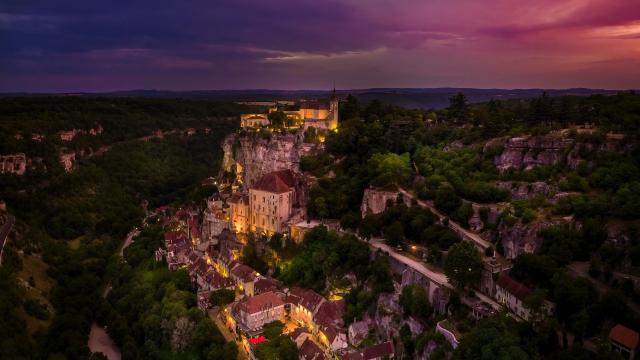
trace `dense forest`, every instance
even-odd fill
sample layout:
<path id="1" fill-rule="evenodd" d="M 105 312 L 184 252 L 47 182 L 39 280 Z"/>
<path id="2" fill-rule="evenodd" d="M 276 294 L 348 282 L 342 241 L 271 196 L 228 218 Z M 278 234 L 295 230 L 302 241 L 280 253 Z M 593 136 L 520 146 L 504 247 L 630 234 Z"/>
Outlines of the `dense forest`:
<path id="1" fill-rule="evenodd" d="M 583 344 L 617 322 L 638 329 L 638 314 L 630 310 L 640 302 L 640 295 L 633 285 L 614 277 L 617 271 L 636 271 L 640 266 L 639 207 L 640 201 L 640 153 L 637 146 L 640 121 L 640 95 L 629 92 L 611 96 L 553 97 L 468 104 L 463 94 L 452 97 L 449 108 L 438 110 L 406 109 L 373 101 L 364 105 L 349 95 L 341 104 L 341 128 L 327 136 L 323 153 L 301 158 L 302 170 L 319 178 L 309 192 L 308 213 L 315 218 L 338 218 L 342 227 L 364 238 L 384 237 L 391 246 L 415 244 L 429 249 L 428 265 L 450 274 L 461 263 L 473 268 L 468 277 L 451 277 L 462 292 L 477 280 L 479 260 L 475 253 L 429 211 L 415 204 L 391 203 L 382 214 L 361 218 L 360 208 L 364 190 L 370 186 L 391 189 L 402 187 L 429 201 L 449 219 L 468 227 L 473 211 L 472 202 L 480 207 L 487 231 L 496 231 L 572 216 L 577 222 L 550 226 L 539 232 L 544 241 L 539 253 L 515 257 L 511 275 L 557 304 L 556 315 L 542 322 L 517 324 L 503 315 L 471 324 L 458 298 L 450 301 L 451 319 L 466 335 L 456 352 L 443 345 L 433 358 L 477 359 L 488 346 L 501 358 L 611 359 L 600 343 L 595 352 L 585 352 Z M 256 110 L 247 106 L 202 100 L 122 98 L 40 97 L 0 99 L 0 154 L 23 152 L 45 164 L 20 176 L 0 174 L 0 195 L 17 219 L 16 236 L 6 247 L 0 275 L 0 359 L 88 358 L 87 337 L 92 321 L 109 325 L 109 333 L 130 358 L 234 358 L 237 349 L 224 343 L 210 322 L 194 310 L 195 300 L 183 273 L 171 273 L 149 259 L 160 241 L 159 230 L 150 226 L 125 253 L 126 264 L 116 254 L 126 234 L 141 222 L 144 215 L 141 205 L 145 199 L 151 206 L 202 200 L 201 180 L 219 173 L 222 137 L 236 129 L 238 113 Z M 287 249 L 275 249 L 283 260 L 274 273 L 284 284 L 309 287 L 327 295 L 336 288 L 345 289 L 347 325 L 373 309 L 377 295 L 393 291 L 393 280 L 384 257 L 368 263 L 366 246 L 354 236 L 336 234 L 319 227 L 308 235 L 304 245 Z M 573 143 L 587 144 L 581 154 L 589 165 L 572 168 L 563 163 L 526 170 L 498 171 L 492 160 L 503 149 L 484 146 L 490 139 L 528 134 L 541 135 L 584 123 L 597 130 L 587 134 L 567 133 Z M 571 194 L 557 201 L 539 197 L 515 199 L 498 182 L 530 182 L 543 181 Z M 440 319 L 425 304 L 425 294 L 414 288 L 402 289 L 401 303 L 406 316 L 414 316 L 431 330 Z M 57 158 L 61 148 L 97 150 L 104 145 L 109 150 L 98 156 L 78 156 L 74 171 L 65 174 Z M 427 331 L 416 337 L 401 329 L 404 354 L 419 354 L 429 341 L 446 342 Z M 604 143 L 610 133 L 623 133 L 624 153 L 588 151 Z M 99 124 L 105 131 L 97 136 L 81 135 L 67 143 L 54 136 L 60 130 L 93 128 Z M 173 341 L 171 334 L 176 328 L 162 324 L 164 319 L 194 331 L 188 342 Z M 568 275 L 568 265 L 575 261 L 588 262 L 590 279 Z M 616 243 L 608 241 L 607 226 L 620 223 L 629 241 Z M 191 137 L 179 131 L 158 139 L 139 140 L 157 130 L 198 129 Z M 247 251 L 242 258 L 259 270 L 272 264 Z M 499 205 L 505 209 L 495 221 L 488 222 L 490 207 Z M 498 240 L 488 252 L 505 253 Z M 591 280 L 606 284 L 607 292 L 597 290 Z M 47 135 L 42 141 L 32 140 L 31 133 Z M 342 281 L 353 273 L 355 287 Z M 104 290 L 110 281 L 113 287 L 105 299 Z M 575 345 L 570 347 L 565 339 L 571 334 Z"/>
<path id="2" fill-rule="evenodd" d="M 236 115 L 247 109 L 243 106 L 209 101 L 47 97 L 46 98 L 1 99 L 2 137 L 12 141 L 0 143 L 11 151 L 22 150 L 36 157 L 41 145 L 49 165 L 46 170 L 28 171 L 24 176 L 0 175 L 0 196 L 17 219 L 15 240 L 11 240 L 5 248 L 4 262 L 0 272 L 3 290 L 0 294 L 0 331 L 3 337 L 0 358 L 64 358 L 88 358 L 87 338 L 90 325 L 95 319 L 109 319 L 111 306 L 101 306 L 104 288 L 108 280 L 118 281 L 127 273 L 133 283 L 120 285 L 128 289 L 137 286 L 134 281 L 148 271 L 156 286 L 166 291 L 149 300 L 161 302 L 168 297 L 178 301 L 198 327 L 211 327 L 193 314 L 194 301 L 179 274 L 169 274 L 144 262 L 128 270 L 122 268 L 116 254 L 126 234 L 141 223 L 144 213 L 141 205 L 144 200 L 153 206 L 175 202 L 200 201 L 203 195 L 200 183 L 204 178 L 217 175 L 222 155 L 219 145 L 225 135 L 237 128 Z M 93 127 L 98 123 L 105 129 L 99 136 L 76 139 L 85 147 L 112 146 L 104 155 L 78 159 L 76 170 L 67 174 L 57 167 L 56 148 L 61 144 L 50 135 L 48 144 L 33 142 L 26 136 L 23 140 L 14 139 L 14 133 L 31 131 L 48 134 L 77 127 L 86 129 Z M 159 129 L 183 128 L 204 125 L 211 130 L 188 136 L 178 133 L 147 141 L 133 140 Z M 130 334 L 127 329 L 114 338 L 129 350 L 150 351 L 141 337 L 155 338 L 145 333 Z M 212 352 L 224 350 L 191 344 L 184 350 L 207 356 Z M 32 285 L 26 293 L 17 283 L 28 280 Z M 220 339 L 204 338 L 201 343 L 220 343 Z M 120 286 L 114 288 L 112 296 L 121 296 Z M 150 239 L 139 246 L 156 246 Z M 158 340 L 157 351 L 166 351 Z M 32 272 L 35 268 L 42 269 L 38 274 Z M 159 238 L 149 235 L 155 242 Z"/>
<path id="3" fill-rule="evenodd" d="M 640 304 L 640 293 L 631 282 L 612 275 L 616 272 L 638 273 L 640 202 L 640 156 L 638 133 L 640 122 L 640 96 L 630 91 L 612 96 L 569 97 L 553 98 L 545 95 L 529 100 L 492 101 L 480 104 L 468 104 L 463 94 L 452 97 L 448 108 L 430 111 L 405 109 L 376 102 L 361 104 L 352 96 L 341 104 L 341 123 L 339 131 L 326 137 L 326 152 L 302 158 L 301 168 L 319 178 L 311 189 L 308 210 L 315 218 L 338 217 L 343 228 L 350 229 L 365 238 L 382 237 L 391 246 L 414 244 L 429 249 L 426 261 L 431 267 L 441 270 L 462 289 L 479 281 L 481 261 L 472 246 L 466 246 L 456 234 L 440 224 L 431 212 L 415 205 L 389 204 L 382 214 L 360 217 L 360 207 L 364 190 L 371 186 L 392 189 L 402 187 L 431 202 L 450 219 L 467 228 L 474 212 L 472 203 L 479 207 L 484 231 L 496 237 L 514 227 L 540 226 L 539 236 L 543 244 L 538 253 L 516 256 L 511 275 L 534 290 L 530 301 L 538 306 L 544 298 L 556 303 L 556 315 L 541 322 L 518 324 L 507 318 L 495 318 L 470 325 L 465 307 L 453 301 L 449 307 L 450 320 L 467 334 L 453 357 L 461 359 L 496 358 L 553 358 L 562 359 L 615 358 L 603 343 L 593 342 L 606 337 L 605 331 L 618 322 L 638 330 L 640 317 L 631 307 Z M 504 150 L 502 146 L 484 146 L 492 140 L 517 136 L 550 136 L 556 132 L 569 141 L 584 162 L 574 168 L 563 162 L 526 169 L 497 170 L 493 160 Z M 543 183 L 568 194 L 558 200 L 548 198 L 542 193 L 526 199 L 514 199 L 508 188 L 497 186 L 501 183 Z M 425 337 L 412 337 L 410 333 L 404 337 L 405 351 L 421 353 Z M 590 263 L 588 278 L 571 275 L 568 266 L 574 261 Z M 622 229 L 625 241 L 609 240 L 610 228 Z M 607 150 L 609 136 L 617 140 L 623 151 Z M 502 243 L 497 239 L 486 254 L 503 253 Z M 462 265 L 471 271 L 465 278 L 454 271 Z M 489 222 L 490 209 L 499 209 L 499 217 Z M 433 326 L 437 317 L 426 317 L 425 325 Z M 572 126 L 590 129 L 582 133 L 571 130 Z M 494 357 L 485 357 L 488 348 L 495 349 Z M 355 289 L 348 298 L 359 298 Z M 591 352 L 584 350 L 588 341 Z M 310 256 L 303 252 L 300 259 Z M 572 339 L 569 347 L 568 333 Z"/>

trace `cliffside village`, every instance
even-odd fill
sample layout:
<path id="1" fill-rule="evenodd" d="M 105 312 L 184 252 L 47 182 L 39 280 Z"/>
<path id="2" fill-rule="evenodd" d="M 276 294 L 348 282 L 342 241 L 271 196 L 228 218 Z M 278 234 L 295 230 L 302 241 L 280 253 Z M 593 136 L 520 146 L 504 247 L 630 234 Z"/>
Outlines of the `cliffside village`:
<path id="1" fill-rule="evenodd" d="M 444 315 L 453 288 L 444 275 L 426 267 L 411 254 L 404 254 L 374 239 L 369 242 L 372 256 L 387 256 L 397 282 L 395 294 L 377 300 L 391 313 L 358 321 L 346 326 L 343 320 L 345 301 L 339 296 L 327 298 L 309 289 L 286 287 L 266 274 L 261 274 L 239 261 L 249 233 L 260 235 L 282 234 L 293 242 L 302 243 L 305 233 L 316 226 L 323 225 L 342 233 L 338 223 L 309 219 L 306 215 L 305 193 L 308 183 L 298 166 L 300 154 L 309 151 L 297 136 L 282 135 L 272 140 L 250 140 L 233 135 L 225 143 L 224 171 L 233 170 L 236 179 L 228 188 L 208 199 L 204 211 L 194 208 L 158 208 L 156 214 L 166 228 L 164 248 L 158 249 L 155 256 L 158 261 L 165 259 L 170 269 L 186 268 L 197 291 L 198 305 L 205 313 L 210 311 L 209 299 L 211 292 L 221 289 L 233 290 L 236 294 L 235 301 L 216 312 L 218 326 L 231 333 L 238 344 L 253 360 L 255 347 L 267 340 L 263 333 L 265 324 L 278 320 L 285 324 L 285 332 L 297 345 L 301 360 L 342 359 L 351 360 L 393 358 L 395 354 L 394 339 L 398 337 L 399 326 L 392 321 L 393 315 L 402 313 L 398 300 L 400 289 L 406 285 L 423 286 L 435 311 Z M 477 320 L 506 310 L 517 320 L 530 320 L 550 315 L 554 310 L 554 303 L 545 301 L 541 311 L 535 312 L 527 307 L 527 299 L 533 291 L 509 276 L 512 258 L 521 253 L 534 251 L 516 246 L 506 258 L 495 253 L 483 256 L 484 265 L 480 284 L 473 295 L 459 294 L 462 303 L 470 308 L 470 316 Z M 327 105 L 318 102 L 302 103 L 299 110 L 287 113 L 301 132 L 311 127 L 332 131 L 338 127 L 338 101 L 334 94 Z M 362 215 L 382 213 L 389 201 L 412 201 L 407 193 L 370 188 L 365 191 L 362 204 Z M 490 246 L 480 236 L 447 219 L 448 226 L 464 240 L 474 242 L 482 254 Z M 268 114 L 250 114 L 241 116 L 242 129 L 268 128 L 270 124 Z M 458 334 L 442 320 L 436 328 L 455 349 L 459 342 Z M 359 345 L 374 332 L 378 342 L 368 346 Z M 431 204 L 417 202 L 421 206 L 425 206 L 444 219 Z M 412 330 L 421 331 L 420 323 L 407 323 Z M 625 328 L 618 332 L 637 336 L 632 330 Z M 611 337 L 612 344 L 621 342 Z M 638 345 L 637 341 L 633 344 L 632 352 Z"/>

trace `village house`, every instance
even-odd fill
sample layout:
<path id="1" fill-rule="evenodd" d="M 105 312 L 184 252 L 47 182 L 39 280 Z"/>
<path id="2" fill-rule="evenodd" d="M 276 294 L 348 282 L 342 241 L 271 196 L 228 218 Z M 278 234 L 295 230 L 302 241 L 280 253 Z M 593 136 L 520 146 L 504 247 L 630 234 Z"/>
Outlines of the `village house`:
<path id="1" fill-rule="evenodd" d="M 513 313 L 527 322 L 533 318 L 532 310 L 527 307 L 526 302 L 527 297 L 531 294 L 531 290 L 523 284 L 510 277 L 509 275 L 503 274 L 496 284 L 496 301 L 503 305 Z M 550 301 L 545 301 L 543 312 L 547 314 L 551 313 L 553 309 L 553 305 Z"/>
<path id="2" fill-rule="evenodd" d="M 313 337 L 314 336 L 303 327 L 297 327 L 297 328 L 288 334 L 288 335 L 296 344 L 297 348 L 300 348 L 304 342 L 308 339 L 312 339 Z"/>
<path id="3" fill-rule="evenodd" d="M 26 172 L 27 164 L 27 159 L 25 153 L 18 153 L 16 154 L 4 155 L 0 156 L 0 173 L 7 173 L 17 175 L 22 175 Z"/>
<path id="4" fill-rule="evenodd" d="M 228 199 L 229 207 L 230 225 L 233 230 L 237 233 L 246 233 L 249 229 L 249 216 L 250 208 L 249 195 L 245 193 L 235 193 Z"/>
<path id="5" fill-rule="evenodd" d="M 283 322 L 285 313 L 285 303 L 276 292 L 268 292 L 254 296 L 248 296 L 237 302 L 234 302 L 230 307 L 230 317 L 227 319 L 234 331 L 243 333 L 252 336 L 262 330 L 263 326 L 268 323 L 278 320 Z"/>
<path id="6" fill-rule="evenodd" d="M 367 347 L 358 351 L 345 354 L 342 359 L 345 360 L 380 360 L 386 358 L 390 359 L 394 358 L 395 350 L 392 341 L 388 341 L 379 344 Z"/>
<path id="7" fill-rule="evenodd" d="M 620 354 L 625 359 L 632 360 L 635 358 L 640 339 L 639 333 L 622 325 L 619 324 L 614 326 L 609 333 L 609 339 L 611 346 L 611 350 Z"/>
<path id="8" fill-rule="evenodd" d="M 327 358 L 321 348 L 317 345 L 310 339 L 306 339 L 299 348 L 299 360 L 323 360 L 327 359 Z"/>
<path id="9" fill-rule="evenodd" d="M 229 217 L 222 201 L 210 198 L 212 199 L 207 199 L 207 206 L 204 211 L 203 216 L 202 237 L 202 241 L 211 242 L 215 242 L 217 238 L 222 232 L 224 230 L 230 228 Z"/>
<path id="10" fill-rule="evenodd" d="M 260 275 L 256 271 L 250 267 L 246 265 L 237 262 L 233 267 L 229 269 L 229 277 L 235 281 L 238 289 L 244 292 L 246 296 L 254 296 L 254 282 L 258 279 Z"/>

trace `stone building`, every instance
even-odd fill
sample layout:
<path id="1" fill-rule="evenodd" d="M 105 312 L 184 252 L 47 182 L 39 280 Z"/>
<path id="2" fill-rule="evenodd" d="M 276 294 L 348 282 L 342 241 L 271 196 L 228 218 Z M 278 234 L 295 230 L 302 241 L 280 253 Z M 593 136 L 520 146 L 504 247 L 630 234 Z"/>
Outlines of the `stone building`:
<path id="1" fill-rule="evenodd" d="M 276 292 L 267 292 L 256 296 L 246 297 L 231 305 L 231 314 L 232 326 L 235 326 L 236 330 L 250 335 L 255 333 L 261 331 L 264 325 L 277 320 L 284 321 L 285 310 L 284 301 L 280 298 Z"/>
<path id="2" fill-rule="evenodd" d="M 270 125 L 270 122 L 268 118 L 267 114 L 242 114 L 240 117 L 241 121 L 240 128 L 253 128 L 264 127 Z"/>
<path id="3" fill-rule="evenodd" d="M 268 234 L 281 233 L 287 230 L 286 223 L 290 218 L 293 212 L 293 206 L 296 194 L 295 189 L 295 181 L 293 173 L 289 170 L 282 170 L 266 174 L 251 187 L 249 191 L 249 207 L 250 211 L 249 222 L 249 229 L 256 232 Z"/>

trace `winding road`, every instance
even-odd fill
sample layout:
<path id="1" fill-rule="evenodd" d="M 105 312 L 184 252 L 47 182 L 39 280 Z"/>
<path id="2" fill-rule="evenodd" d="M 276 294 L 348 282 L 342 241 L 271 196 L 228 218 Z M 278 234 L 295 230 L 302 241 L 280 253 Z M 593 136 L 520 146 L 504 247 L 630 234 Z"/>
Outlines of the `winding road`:
<path id="1" fill-rule="evenodd" d="M 448 227 L 452 230 L 458 234 L 465 240 L 474 242 L 477 247 L 483 252 L 492 245 L 489 241 L 483 239 L 481 236 L 466 229 L 459 224 L 455 222 L 450 219 L 444 214 L 437 210 L 434 205 L 429 202 L 418 199 L 412 194 L 403 188 L 399 188 L 399 192 L 408 198 L 416 201 L 419 206 L 427 208 L 434 214 L 439 217 L 441 221 L 448 218 Z"/>
<path id="2" fill-rule="evenodd" d="M 384 243 L 383 239 L 376 238 L 369 241 L 369 246 L 375 249 L 378 249 L 385 252 L 398 261 L 419 272 L 436 284 L 452 289 L 453 289 L 452 285 L 449 283 L 445 274 L 428 269 L 425 265 L 420 262 L 399 253 Z"/>

